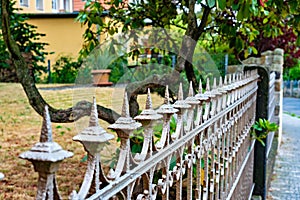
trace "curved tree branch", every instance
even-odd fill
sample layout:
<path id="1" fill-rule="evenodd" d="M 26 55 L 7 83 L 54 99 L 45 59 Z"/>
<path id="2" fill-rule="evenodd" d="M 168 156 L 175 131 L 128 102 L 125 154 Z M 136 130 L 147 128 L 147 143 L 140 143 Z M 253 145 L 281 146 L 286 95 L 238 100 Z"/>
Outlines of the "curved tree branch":
<path id="1" fill-rule="evenodd" d="M 126 89 L 129 98 L 130 110 L 130 115 L 135 117 L 138 113 L 139 109 L 139 105 L 137 102 L 137 96 L 140 94 L 147 94 L 147 89 L 150 88 L 153 90 L 159 88 L 165 87 L 166 85 L 173 86 L 180 83 L 180 75 L 178 71 L 174 70 L 171 73 L 163 75 L 164 76 L 153 75 L 142 81 L 135 82 L 128 85 Z"/>
<path id="2" fill-rule="evenodd" d="M 48 105 L 51 118 L 51 121 L 64 123 L 73 122 L 81 118 L 90 114 L 91 106 L 91 102 L 83 101 L 79 102 L 73 107 L 66 109 L 56 109 L 50 106 L 43 98 L 36 87 L 33 77 L 30 75 L 28 65 L 22 55 L 18 46 L 11 36 L 9 15 L 8 12 L 8 8 L 9 0 L 1 0 L 2 26 L 2 32 L 4 40 L 12 58 L 12 62 L 17 74 L 17 77 L 23 88 L 26 94 L 30 104 L 38 114 L 42 116 L 44 109 L 45 105 Z M 113 111 L 107 108 L 98 105 L 98 113 L 100 118 L 112 124 L 119 115 Z"/>

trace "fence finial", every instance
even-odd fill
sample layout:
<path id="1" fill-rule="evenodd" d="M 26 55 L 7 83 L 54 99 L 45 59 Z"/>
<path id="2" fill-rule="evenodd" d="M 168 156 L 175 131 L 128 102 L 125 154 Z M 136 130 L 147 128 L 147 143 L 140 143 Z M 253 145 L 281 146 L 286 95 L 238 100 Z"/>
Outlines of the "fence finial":
<path id="1" fill-rule="evenodd" d="M 44 110 L 43 121 L 41 132 L 40 138 L 40 142 L 52 142 L 53 140 L 52 136 L 52 132 L 51 121 L 49 113 L 48 106 L 46 105 Z"/>
<path id="2" fill-rule="evenodd" d="M 216 77 L 214 77 L 213 82 L 213 89 L 215 90 L 217 88 L 217 84 Z"/>
<path id="3" fill-rule="evenodd" d="M 130 117 L 129 110 L 129 105 L 128 100 L 127 93 L 125 90 L 124 94 L 123 103 L 122 109 L 122 113 L 121 116 L 124 117 Z"/>
<path id="4" fill-rule="evenodd" d="M 148 88 L 147 97 L 146 101 L 146 105 L 145 109 L 152 109 L 152 101 L 151 97 L 150 88 Z"/>
<path id="5" fill-rule="evenodd" d="M 89 125 L 91 127 L 95 126 L 99 126 L 98 115 L 97 106 L 95 97 L 93 97 L 93 101 L 92 105 L 90 118 Z"/>
<path id="6" fill-rule="evenodd" d="M 184 109 L 192 107 L 188 104 L 187 103 L 183 98 L 183 89 L 182 84 L 180 81 L 178 92 L 178 98 L 177 100 L 173 105 L 174 108 L 179 109 L 177 108 Z"/>
<path id="7" fill-rule="evenodd" d="M 229 74 L 228 77 L 228 83 L 230 86 L 232 79 L 232 74 Z"/>
<path id="8" fill-rule="evenodd" d="M 201 94 L 203 93 L 202 82 L 200 77 L 199 82 L 199 86 L 198 93 Z"/>
<path id="9" fill-rule="evenodd" d="M 166 85 L 165 94 L 164 104 L 169 104 L 169 92 L 168 85 Z"/>
<path id="10" fill-rule="evenodd" d="M 227 85 L 228 84 L 227 81 L 228 78 L 227 73 L 224 78 L 224 85 Z"/>
<path id="11" fill-rule="evenodd" d="M 219 87 L 221 88 L 223 85 L 223 79 L 221 75 L 219 78 Z"/>
<path id="12" fill-rule="evenodd" d="M 183 100 L 183 91 L 182 84 L 181 81 L 179 85 L 178 96 L 178 100 Z"/>
<path id="13" fill-rule="evenodd" d="M 207 78 L 206 85 L 206 91 L 210 91 L 210 82 L 209 78 Z"/>
<path id="14" fill-rule="evenodd" d="M 190 97 L 194 96 L 193 88 L 192 81 L 190 81 L 189 87 L 189 91 L 188 96 Z"/>

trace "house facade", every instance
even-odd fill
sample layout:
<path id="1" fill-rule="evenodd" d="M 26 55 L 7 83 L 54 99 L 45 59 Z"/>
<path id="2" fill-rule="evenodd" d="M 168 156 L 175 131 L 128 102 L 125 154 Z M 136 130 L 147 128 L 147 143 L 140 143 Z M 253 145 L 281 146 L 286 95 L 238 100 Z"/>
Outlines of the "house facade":
<path id="1" fill-rule="evenodd" d="M 57 59 L 61 56 L 70 56 L 74 58 L 78 58 L 78 53 L 82 47 L 83 41 L 82 36 L 86 28 L 79 23 L 75 21 L 75 17 L 76 18 L 80 10 L 84 8 L 85 1 L 81 0 L 16 0 L 16 7 L 20 9 L 19 13 L 25 13 L 29 16 L 28 23 L 37 26 L 37 32 L 46 34 L 46 36 L 42 38 L 42 42 L 45 42 L 49 44 L 46 50 L 50 52 L 55 52 L 46 58 L 50 61 L 50 65 L 54 64 Z"/>
<path id="2" fill-rule="evenodd" d="M 39 13 L 61 13 L 63 12 L 68 13 L 77 12 L 81 10 L 84 6 L 85 4 L 85 0 L 17 0 L 15 5 L 19 8 L 21 8 L 20 13 L 30 13 L 34 14 Z"/>

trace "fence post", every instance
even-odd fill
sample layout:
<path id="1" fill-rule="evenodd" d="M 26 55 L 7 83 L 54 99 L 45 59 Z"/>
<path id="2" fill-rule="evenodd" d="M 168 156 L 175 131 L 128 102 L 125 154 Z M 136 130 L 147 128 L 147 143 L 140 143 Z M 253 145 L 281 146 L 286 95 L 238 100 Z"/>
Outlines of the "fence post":
<path id="1" fill-rule="evenodd" d="M 268 139 L 264 139 L 265 146 L 264 146 L 259 142 L 256 141 L 255 145 L 254 154 L 254 173 L 253 178 L 255 185 L 253 193 L 253 195 L 257 195 L 262 197 L 262 199 L 266 200 L 267 186 L 267 155 L 268 143 L 265 141 Z M 260 77 L 258 83 L 257 97 L 256 104 L 256 121 L 260 118 L 268 119 L 268 105 L 269 97 L 268 93 L 265 92 L 269 90 L 269 72 L 267 68 L 261 67 L 257 67 L 258 73 Z M 251 67 L 252 70 L 255 67 Z"/>
<path id="2" fill-rule="evenodd" d="M 47 106 L 45 106 L 45 110 L 43 120 L 43 124 L 40 137 L 40 142 L 34 145 L 30 150 L 23 153 L 18 157 L 31 161 L 34 166 L 34 170 L 38 172 L 39 176 L 38 181 L 38 189 L 36 199 L 54 200 L 61 199 L 58 191 L 55 174 L 59 167 L 59 164 L 65 159 L 73 156 L 73 153 L 63 150 L 60 145 L 53 141 L 52 136 L 52 131 L 50 117 Z"/>
<path id="3" fill-rule="evenodd" d="M 282 100 L 283 96 L 282 85 L 282 77 L 283 55 L 283 49 L 275 49 L 273 52 L 269 51 L 262 53 L 262 57 L 254 59 L 249 58 L 243 63 L 246 65 L 244 69 L 247 70 L 257 68 L 260 79 L 258 83 L 257 99 L 256 112 L 256 120 L 262 118 L 270 120 L 274 120 L 280 127 L 276 136 L 279 138 L 274 140 L 274 139 L 270 142 L 266 142 L 271 139 L 269 135 L 264 141 L 266 145 L 264 146 L 260 143 L 256 141 L 254 155 L 254 177 L 255 187 L 253 193 L 253 195 L 261 196 L 263 200 L 265 200 L 267 195 L 267 191 L 269 184 L 273 168 L 275 161 L 275 154 L 270 155 L 269 150 L 276 151 L 278 147 L 278 143 L 280 144 L 282 132 Z M 269 91 L 270 73 L 274 71 L 276 75 L 275 80 L 275 108 L 274 113 L 269 109 L 273 109 L 270 105 L 272 99 L 269 95 Z M 268 116 L 273 113 L 274 116 Z"/>

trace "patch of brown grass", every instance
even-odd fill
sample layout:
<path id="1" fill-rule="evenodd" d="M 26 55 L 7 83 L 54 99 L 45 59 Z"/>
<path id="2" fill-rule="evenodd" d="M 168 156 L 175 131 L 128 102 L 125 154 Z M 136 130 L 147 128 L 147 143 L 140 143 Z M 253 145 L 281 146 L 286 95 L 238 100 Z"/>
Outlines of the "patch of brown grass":
<path id="1" fill-rule="evenodd" d="M 0 83 L 0 107 L 0 172 L 4 173 L 5 177 L 0 183 L 0 200 L 5 199 L 34 199 L 37 188 L 37 179 L 38 175 L 34 171 L 32 164 L 30 162 L 17 158 L 21 153 L 30 149 L 33 145 L 39 141 L 40 131 L 42 123 L 42 118 L 33 109 L 29 104 L 26 96 L 20 84 L 14 84 Z M 84 176 L 86 166 L 86 162 L 80 162 L 86 153 L 80 143 L 72 141 L 72 137 L 78 134 L 80 130 L 87 127 L 89 117 L 85 117 L 74 123 L 64 124 L 52 123 L 53 135 L 54 141 L 61 145 L 64 149 L 73 152 L 74 156 L 62 162 L 57 173 L 57 178 L 59 189 L 63 199 L 67 199 L 68 196 L 74 189 L 78 191 Z M 43 96 L 53 107 L 60 108 L 67 108 L 73 106 L 77 101 L 85 99 L 91 101 L 93 96 L 96 96 L 98 104 L 112 108 L 120 113 L 122 102 L 123 88 L 68 88 L 61 90 L 46 90 L 41 88 L 58 86 L 56 85 L 39 85 L 40 91 Z M 110 159 L 114 150 L 117 145 L 111 145 L 101 153 L 102 158 Z M 153 94 L 154 102 L 153 106 L 156 107 L 162 103 L 162 99 Z M 141 108 L 144 108 L 144 103 L 147 95 L 143 95 L 138 98 L 141 103 Z M 101 127 L 107 128 L 108 123 L 100 120 Z"/>

